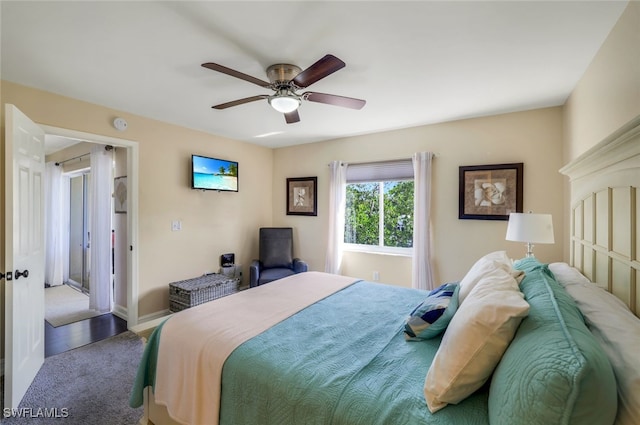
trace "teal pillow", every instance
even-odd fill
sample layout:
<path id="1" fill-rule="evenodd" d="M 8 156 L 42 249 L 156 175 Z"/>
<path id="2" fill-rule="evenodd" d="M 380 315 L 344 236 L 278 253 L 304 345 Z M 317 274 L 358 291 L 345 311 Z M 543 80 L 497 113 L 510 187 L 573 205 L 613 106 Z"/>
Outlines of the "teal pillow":
<path id="1" fill-rule="evenodd" d="M 435 337 L 444 331 L 453 317 L 458 306 L 458 297 L 459 285 L 456 283 L 446 283 L 430 292 L 424 301 L 417 306 L 411 313 L 407 319 L 404 327 L 405 339 L 413 341 L 429 339 Z"/>
<path id="2" fill-rule="evenodd" d="M 514 263 L 516 269 L 525 271 L 526 275 L 520 286 L 530 307 L 529 315 L 522 322 L 515 336 L 494 372 L 491 382 L 489 400 L 489 420 L 492 425 L 526 424 L 531 425 L 567 425 L 571 424 L 610 425 L 614 422 L 617 409 L 617 395 L 616 382 L 611 365 L 605 353 L 588 329 L 578 308 L 569 294 L 561 287 L 547 267 L 533 258 L 528 258 Z"/>

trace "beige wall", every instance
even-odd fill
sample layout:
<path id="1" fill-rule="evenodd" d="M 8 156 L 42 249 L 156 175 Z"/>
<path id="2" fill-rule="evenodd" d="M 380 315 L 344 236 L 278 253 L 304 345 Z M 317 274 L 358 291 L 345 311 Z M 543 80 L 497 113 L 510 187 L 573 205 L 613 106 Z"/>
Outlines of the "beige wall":
<path id="1" fill-rule="evenodd" d="M 585 73 L 568 99 L 564 107 L 564 116 L 563 163 L 567 164 L 597 144 L 626 123 L 640 115 L 640 1 L 631 1 L 608 36 Z M 570 197 L 568 179 L 565 179 L 565 232 L 562 236 L 568 240 L 569 234 Z M 565 244 L 564 259 L 569 260 L 569 244 Z"/>
<path id="2" fill-rule="evenodd" d="M 370 281 L 374 281 L 373 273 L 377 272 L 379 277 L 378 281 L 405 287 L 412 287 L 412 259 L 410 256 L 357 252 L 345 252 L 343 258 L 343 266 L 342 274 L 349 276 L 353 276 Z"/>
<path id="3" fill-rule="evenodd" d="M 337 159 L 349 162 L 360 162 L 409 157 L 416 151 L 431 151 L 437 154 L 433 164 L 433 177 L 432 220 L 434 253 L 433 260 L 436 283 L 460 279 L 477 258 L 488 252 L 506 249 L 510 257 L 519 258 L 525 253 L 522 244 L 505 241 L 507 221 L 458 220 L 458 180 L 459 166 L 524 162 L 524 209 L 553 214 L 557 242 L 553 245 L 540 245 L 534 249 L 537 255 L 543 262 L 562 259 L 563 235 L 562 204 L 562 178 L 558 171 L 561 166 L 562 132 L 562 110 L 558 107 L 432 125 L 277 149 L 274 156 L 273 203 L 273 225 L 294 226 L 296 236 L 296 254 L 308 261 L 311 269 L 323 271 L 327 238 L 329 163 Z M 381 282 L 410 286 L 411 262 L 405 257 L 348 253 L 344 259 L 344 273 L 372 281 L 372 271 L 379 271 Z M 286 216 L 286 177 L 318 176 L 318 217 Z"/>
<path id="4" fill-rule="evenodd" d="M 564 113 L 565 130 L 564 151 L 564 161 L 568 163 L 601 141 L 613 132 L 640 114 L 640 1 L 631 1 L 613 29 L 565 104 Z"/>
<path id="5" fill-rule="evenodd" d="M 239 263 L 244 264 L 246 276 L 250 260 L 257 255 L 257 228 L 272 223 L 271 199 L 272 161 L 273 153 L 271 149 L 219 137 L 53 94 L 2 81 L 1 85 L 2 103 L 12 103 L 39 124 L 136 141 L 139 145 L 139 246 L 135 247 L 139 252 L 139 315 L 146 316 L 168 309 L 168 282 L 199 276 L 207 271 L 217 271 L 221 253 L 235 252 Z M 190 190 L 189 163 L 192 153 L 239 161 L 239 193 L 226 193 Z M 123 116 L 130 124 L 126 132 L 119 132 L 110 125 L 116 116 Z M 182 230 L 177 232 L 170 231 L 173 219 L 182 221 Z M 0 187 L 4 188 L 4 160 L 2 163 Z M 4 128 L 2 128 L 2 146 L 0 150 L 4 155 Z"/>

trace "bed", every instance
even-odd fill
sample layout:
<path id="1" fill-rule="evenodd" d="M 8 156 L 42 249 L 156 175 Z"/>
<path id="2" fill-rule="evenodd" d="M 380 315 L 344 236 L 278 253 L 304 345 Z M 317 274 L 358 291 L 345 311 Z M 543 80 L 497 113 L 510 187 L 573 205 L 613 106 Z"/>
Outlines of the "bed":
<path id="1" fill-rule="evenodd" d="M 503 260 L 504 253 L 490 253 L 480 258 L 460 282 L 442 290 L 451 295 L 440 317 L 426 328 L 410 327 L 408 319 L 431 295 L 424 291 L 395 287 L 316 272 L 308 272 L 245 291 L 176 314 L 157 328 L 149 339 L 131 397 L 132 406 L 145 404 L 145 421 L 159 424 L 398 424 L 455 425 L 476 424 L 635 424 L 640 413 L 640 366 L 636 356 L 640 349 L 640 302 L 637 291 L 639 241 L 637 188 L 640 183 L 640 120 L 636 120 L 561 170 L 571 181 L 570 261 L 543 265 L 533 257 L 512 262 Z M 497 296 L 492 292 L 497 286 L 506 291 Z M 460 352 L 474 355 L 460 358 Z"/>

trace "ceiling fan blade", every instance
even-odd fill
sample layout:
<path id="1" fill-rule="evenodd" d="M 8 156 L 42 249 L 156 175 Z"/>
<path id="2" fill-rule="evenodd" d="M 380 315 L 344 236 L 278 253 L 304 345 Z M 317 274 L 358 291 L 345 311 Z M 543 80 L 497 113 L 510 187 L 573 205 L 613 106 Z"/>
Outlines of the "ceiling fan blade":
<path id="1" fill-rule="evenodd" d="M 270 88 L 271 84 L 270 83 L 251 76 L 232 69 L 215 63 L 205 63 L 201 66 L 216 71 L 238 78 L 252 83 L 265 88 Z"/>
<path id="2" fill-rule="evenodd" d="M 304 88 L 333 73 L 346 66 L 344 62 L 332 55 L 328 54 L 300 73 L 292 80 L 292 83 L 299 88 Z"/>
<path id="3" fill-rule="evenodd" d="M 295 123 L 300 121 L 298 110 L 297 109 L 293 111 L 288 113 L 284 113 L 285 117 L 286 123 L 289 124 Z"/>
<path id="4" fill-rule="evenodd" d="M 328 104 L 353 109 L 362 109 L 366 103 L 365 100 L 341 96 L 329 94 L 313 92 L 306 92 L 302 95 L 305 100 L 313 102 Z"/>
<path id="5" fill-rule="evenodd" d="M 265 95 L 257 95 L 259 96 L 254 96 L 246 98 L 236 100 L 213 106 L 211 107 L 214 109 L 224 109 L 235 106 L 263 99 L 265 99 L 269 96 Z"/>

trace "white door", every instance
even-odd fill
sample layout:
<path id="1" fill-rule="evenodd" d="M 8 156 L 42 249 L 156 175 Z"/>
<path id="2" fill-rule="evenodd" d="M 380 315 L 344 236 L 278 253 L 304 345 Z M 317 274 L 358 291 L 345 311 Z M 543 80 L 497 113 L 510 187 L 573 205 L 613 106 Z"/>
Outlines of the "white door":
<path id="1" fill-rule="evenodd" d="M 4 409 L 17 407 L 44 361 L 44 191 L 44 131 L 14 106 L 7 104 L 5 108 L 5 241 L 5 272 L 12 272 L 5 280 L 5 384 Z"/>

